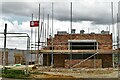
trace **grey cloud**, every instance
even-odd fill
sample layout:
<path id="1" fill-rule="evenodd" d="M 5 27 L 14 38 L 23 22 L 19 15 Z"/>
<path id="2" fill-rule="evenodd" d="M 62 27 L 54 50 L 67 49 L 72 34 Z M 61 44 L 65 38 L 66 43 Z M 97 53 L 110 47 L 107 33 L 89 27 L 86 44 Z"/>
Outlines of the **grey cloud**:
<path id="1" fill-rule="evenodd" d="M 31 12 L 35 9 L 30 9 L 30 5 L 27 4 L 23 2 L 6 2 L 2 3 L 2 13 L 5 14 L 12 14 L 16 15 L 29 16 L 31 15 Z"/>
<path id="2" fill-rule="evenodd" d="M 82 2 L 76 3 L 75 1 L 73 4 L 73 20 L 74 22 L 85 21 L 90 21 L 94 24 L 111 24 L 111 9 L 110 2 L 104 3 L 106 2 L 97 3 L 99 2 L 93 3 L 84 3 L 84 1 Z M 36 17 L 38 14 L 38 3 L 34 3 L 26 2 L 27 3 L 21 2 L 4 2 L 2 6 L 3 15 L 4 14 L 12 14 L 17 15 L 28 16 L 30 17 L 33 12 Z M 66 3 L 62 2 L 57 2 L 55 3 L 54 4 L 54 19 L 62 21 L 70 21 L 70 3 L 64 2 Z M 51 3 L 49 2 L 43 2 L 45 3 L 41 3 L 41 19 L 43 14 L 43 9 L 44 7 L 45 19 L 46 19 L 47 14 L 50 14 L 50 18 L 51 16 L 52 11 L 51 7 Z M 117 11 L 115 11 L 114 10 L 115 16 Z M 116 16 L 115 17 L 116 19 Z"/>
<path id="3" fill-rule="evenodd" d="M 91 5 L 87 4 L 89 5 L 82 4 L 81 6 L 81 3 L 73 3 L 73 13 L 72 11 L 73 15 L 73 20 L 74 22 L 83 21 L 90 21 L 94 23 L 92 24 L 111 24 L 111 9 L 110 2 L 108 3 L 94 3 L 94 5 Z M 70 8 L 66 14 L 65 10 L 63 13 L 61 10 L 61 13 L 57 13 L 55 16 L 57 19 L 61 21 L 68 20 L 70 21 Z M 114 12 L 116 15 L 116 11 Z M 115 14 L 115 19 L 116 17 L 116 16 Z"/>

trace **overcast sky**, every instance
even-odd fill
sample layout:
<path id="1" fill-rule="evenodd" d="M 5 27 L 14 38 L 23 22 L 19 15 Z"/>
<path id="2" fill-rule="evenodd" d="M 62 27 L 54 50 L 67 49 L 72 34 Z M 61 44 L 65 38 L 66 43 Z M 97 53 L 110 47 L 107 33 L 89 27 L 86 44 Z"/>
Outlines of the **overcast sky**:
<path id="1" fill-rule="evenodd" d="M 31 19 L 32 12 L 34 15 L 34 20 L 38 19 L 38 4 L 40 3 L 41 14 L 40 16 L 42 22 L 43 18 L 43 8 L 44 10 L 44 17 L 45 21 L 44 22 L 44 26 L 47 25 L 47 16 L 49 13 L 50 17 L 50 29 L 52 25 L 51 16 L 52 10 L 51 6 L 52 6 L 51 2 L 54 1 L 54 6 L 53 10 L 54 16 L 54 34 L 58 31 L 65 31 L 70 32 L 70 1 L 72 1 L 73 7 L 73 28 L 76 29 L 76 33 L 79 33 L 83 28 L 85 31 L 85 33 L 92 33 L 90 32 L 100 33 L 101 30 L 109 30 L 109 26 L 111 27 L 112 18 L 111 17 L 111 1 L 113 1 L 114 7 L 113 5 L 114 11 L 114 15 L 115 27 L 116 25 L 116 21 L 117 9 L 118 1 L 120 0 L 90 0 L 92 1 L 86 0 L 81 0 L 83 1 L 75 0 L 68 0 L 64 1 L 58 0 L 57 1 L 55 0 L 49 1 L 51 0 L 46 0 L 38 2 L 38 0 L 33 0 L 35 1 L 29 0 L 22 0 L 18 1 L 10 0 L 5 0 L 1 2 L 0 3 L 1 4 L 3 4 L 0 6 L 1 11 L 0 16 L 2 17 L 0 20 L 0 32 L 3 32 L 4 30 L 4 24 L 7 23 L 8 25 L 8 32 L 25 32 L 29 34 L 31 36 L 30 32 L 31 30 L 29 22 Z M 16 47 L 23 49 L 25 48 L 26 39 L 22 39 L 22 42 L 20 38 L 16 39 L 10 39 L 12 38 L 8 39 L 7 39 L 8 44 L 7 47 L 12 48 L 18 48 Z M 33 39 L 32 38 L 33 43 L 35 39 L 35 29 L 37 29 L 38 28 L 34 28 Z M 0 41 L 2 44 L 0 47 L 3 47 L 3 39 L 0 39 Z M 110 32 L 112 32 L 112 28 L 110 28 Z M 15 42 L 18 41 L 19 43 Z M 45 39 L 40 39 L 43 40 Z M 13 43 L 14 41 L 14 45 Z M 18 44 L 15 44 L 16 43 Z"/>

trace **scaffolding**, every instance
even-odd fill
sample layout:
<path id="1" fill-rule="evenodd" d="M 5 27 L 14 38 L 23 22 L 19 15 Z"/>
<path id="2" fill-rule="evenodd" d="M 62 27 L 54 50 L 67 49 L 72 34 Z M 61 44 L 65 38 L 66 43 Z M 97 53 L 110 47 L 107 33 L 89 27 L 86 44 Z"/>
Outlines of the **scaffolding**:
<path id="1" fill-rule="evenodd" d="M 3 70 L 5 69 L 6 63 L 6 59 L 7 61 L 6 56 L 6 39 L 9 38 L 16 38 L 21 37 L 22 38 L 26 37 L 27 39 L 27 44 L 26 42 L 27 46 L 26 45 L 27 49 L 27 53 L 25 55 L 25 61 L 26 69 L 25 67 L 26 72 L 24 73 L 28 74 L 28 62 L 27 57 L 29 53 L 30 47 L 30 38 L 28 34 L 26 33 L 8 33 L 7 30 L 7 24 L 5 24 L 5 32 L 4 33 L 0 33 L 0 34 L 4 34 L 6 36 L 4 37 L 0 37 L 1 38 L 5 38 L 4 41 L 4 48 L 3 61 L 2 59 L 3 63 Z M 26 36 L 21 36 L 21 35 L 25 35 Z M 9 35 L 11 36 L 8 36 Z M 3 73 L 4 73 L 5 72 L 3 72 Z"/>
<path id="2" fill-rule="evenodd" d="M 45 44 L 45 46 L 42 46 L 41 50 L 38 49 L 38 53 L 36 54 L 47 54 L 47 65 L 48 67 L 48 62 L 49 54 L 51 54 L 51 62 L 50 62 L 52 67 L 53 65 L 54 67 L 54 54 L 68 54 L 70 55 L 69 59 L 70 61 L 69 60 L 70 64 L 69 62 L 70 67 L 68 68 L 74 68 L 76 65 L 81 64 L 86 61 L 90 59 L 92 56 L 93 58 L 94 62 L 93 64 L 95 69 L 96 67 L 96 59 L 98 59 L 99 54 L 105 53 L 106 54 L 111 54 L 113 55 L 112 59 L 113 58 L 113 67 L 116 66 L 116 65 L 114 65 L 115 64 L 119 61 L 116 59 L 120 58 L 118 56 L 120 55 L 117 55 L 119 51 L 120 50 L 116 50 L 110 49 L 109 51 L 103 50 L 99 50 L 99 43 L 100 42 L 96 41 L 97 42 L 93 44 L 93 50 L 73 50 L 70 43 L 68 42 L 62 42 L 64 41 L 57 42 L 58 44 L 55 43 L 54 40 L 55 39 L 53 33 L 54 26 L 53 24 L 53 20 L 54 16 L 53 13 L 54 9 L 53 11 L 54 4 L 52 2 L 52 11 L 51 9 L 52 13 L 51 15 L 52 23 L 51 28 L 49 26 L 49 13 L 47 16 L 47 20 L 48 20 L 47 24 L 45 22 L 44 24 L 44 8 L 43 11 L 43 24 L 41 23 L 42 24 L 40 34 L 39 38 L 40 37 L 41 37 L 41 34 L 43 34 L 42 38 L 43 37 L 45 36 L 45 41 L 43 41 L 43 44 L 41 40 L 40 42 L 38 40 L 38 44 L 41 43 L 42 43 L 42 45 Z M 71 36 L 75 34 L 73 30 L 72 32 L 73 26 L 72 28 L 72 24 L 73 12 L 72 11 L 73 5 L 71 1 L 70 6 L 70 32 L 71 30 L 70 34 L 69 32 L 64 35 L 69 36 L 69 40 L 74 40 L 74 36 Z M 82 61 L 77 63 L 78 64 L 71 65 L 71 60 L 72 62 L 74 53 L 81 54 L 82 54 Z M 111 3 L 111 7 L 112 19 L 112 26 L 115 27 L 113 26 L 114 24 L 113 8 L 113 3 Z M 93 35 L 93 40 L 97 40 L 96 36 L 95 37 L 96 33 L 89 33 L 89 29 L 88 31 L 88 34 Z M 65 50 L 61 47 L 65 45 L 64 44 L 66 44 L 65 46 L 67 45 L 68 47 L 69 48 Z M 117 45 L 106 44 L 102 46 L 109 46 L 114 47 Z M 114 32 L 114 27 L 113 29 L 113 34 L 109 34 L 111 33 L 108 31 L 109 36 L 110 35 L 112 35 L 113 39 L 115 39 L 115 37 L 113 37 Z M 91 54 L 91 55 L 84 59 L 85 54 L 87 54 L 87 53 Z M 57 49 L 53 49 L 56 47 L 54 46 L 58 46 L 61 48 Z M 107 34 L 107 32 L 105 33 L 106 32 L 102 33 L 100 34 L 102 35 Z M 51 37 L 48 36 L 49 34 L 49 29 L 51 29 L 50 31 L 50 35 Z M 81 35 L 85 35 L 84 33 L 82 34 L 78 33 Z M 91 45 L 86 45 L 89 47 L 91 47 Z M 48 47 L 52 47 L 50 49 L 46 48 Z M 52 44 L 49 44 L 49 40 L 50 42 Z M 87 46 L 85 45 L 81 45 L 82 46 Z M 35 52 L 33 49 L 33 53 Z M 77 46 L 78 46 L 80 45 L 74 45 Z M 46 24 L 47 25 L 47 29 L 46 26 Z M 39 9 L 40 11 L 40 6 Z M 37 39 L 39 39 L 40 41 L 40 38 Z M 40 16 L 40 12 L 39 15 Z M 39 18 L 40 21 L 40 17 Z M 114 41 L 116 40 L 112 40 Z M 46 45 L 47 43 L 47 47 Z M 39 44 L 38 46 L 40 46 Z M 73 45 L 71 45 L 73 46 L 75 46 Z M 97 48 L 96 46 L 97 44 Z M 45 27 L 44 25 L 45 24 Z M 109 29 L 110 31 L 110 28 Z M 39 29 L 38 30 L 39 32 Z M 47 34 L 47 37 L 46 36 Z M 117 65 L 118 66 L 118 63 Z"/>

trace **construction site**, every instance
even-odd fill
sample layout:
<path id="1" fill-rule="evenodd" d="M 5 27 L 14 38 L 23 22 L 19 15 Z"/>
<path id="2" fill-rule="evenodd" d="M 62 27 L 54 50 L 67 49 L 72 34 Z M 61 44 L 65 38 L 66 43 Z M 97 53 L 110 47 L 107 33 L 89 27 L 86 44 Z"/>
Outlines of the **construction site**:
<path id="1" fill-rule="evenodd" d="M 117 23 L 117 34 L 115 35 L 114 27 L 113 7 L 111 10 L 112 16 L 112 20 L 111 24 L 113 32 L 110 32 L 110 30 L 102 30 L 99 32 L 87 32 L 83 29 L 80 29 L 78 34 L 72 24 L 73 20 L 72 8 L 73 3 L 71 1 L 70 6 L 70 27 L 68 31 L 60 31 L 58 30 L 56 34 L 53 34 L 54 27 L 53 26 L 54 22 L 53 21 L 54 13 L 54 8 L 53 3 L 51 3 L 52 7 L 52 26 L 50 29 L 49 24 L 49 13 L 47 16 L 47 23 L 44 23 L 44 13 L 43 16 L 43 22 L 40 22 L 40 3 L 39 6 L 39 14 L 38 21 L 34 21 L 33 19 L 33 15 L 32 13 L 32 18 L 30 22 L 31 32 L 31 36 L 30 36 L 26 33 L 7 33 L 7 26 L 10 26 L 6 24 L 5 23 L 5 28 L 4 33 L 0 33 L 3 36 L 0 38 L 4 38 L 4 48 L 0 49 L 0 66 L 3 70 L 7 68 L 7 69 L 24 70 L 26 74 L 30 74 L 29 78 L 46 79 L 66 79 L 70 79 L 75 80 L 73 79 L 87 80 L 85 79 L 92 80 L 104 80 L 118 80 L 120 77 L 120 69 L 119 71 L 120 63 L 119 56 L 120 50 L 120 10 L 118 6 Z M 22 50 L 18 49 L 17 48 L 13 49 L 6 48 L 6 40 L 10 37 L 19 37 L 21 38 L 26 37 L 27 40 L 26 45 L 26 50 Z M 33 30 L 37 31 L 34 37 L 35 39 L 33 42 Z M 35 29 L 32 28 L 35 26 L 39 26 Z M 111 3 L 112 7 L 113 3 Z M 40 38 L 44 37 L 44 39 Z"/>

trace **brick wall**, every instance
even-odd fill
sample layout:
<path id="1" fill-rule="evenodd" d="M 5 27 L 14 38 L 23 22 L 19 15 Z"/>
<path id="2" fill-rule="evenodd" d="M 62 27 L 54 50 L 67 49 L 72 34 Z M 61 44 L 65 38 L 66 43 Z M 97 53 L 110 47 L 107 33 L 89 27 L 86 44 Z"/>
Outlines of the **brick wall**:
<path id="1" fill-rule="evenodd" d="M 0 51 L 0 65 L 3 65 L 3 53 L 4 52 Z M 6 59 L 6 65 L 8 65 L 8 50 L 6 53 L 6 57 L 5 55 Z"/>
<path id="2" fill-rule="evenodd" d="M 67 58 L 67 55 L 61 54 L 57 54 L 55 55 L 54 56 L 54 67 L 64 67 L 65 63 L 65 59 Z"/>
<path id="3" fill-rule="evenodd" d="M 54 54 L 54 67 L 62 67 L 69 68 L 70 66 L 69 67 L 70 64 L 73 65 L 78 63 L 82 61 L 82 59 L 72 59 L 71 64 L 67 54 Z M 99 68 L 104 67 L 102 68 L 112 67 L 112 54 L 99 54 L 95 56 L 95 67 Z M 92 59 L 90 59 L 77 66 L 76 67 L 76 68 L 85 67 L 93 68 L 94 66 L 93 67 L 94 63 L 94 60 Z M 50 66 L 51 64 L 51 55 L 49 54 L 43 54 L 43 65 L 46 66 Z"/>
<path id="4" fill-rule="evenodd" d="M 53 37 L 54 50 L 68 50 L 68 39 L 69 41 L 71 36 L 72 36 L 72 40 L 96 40 L 98 43 L 99 50 L 107 51 L 112 50 L 112 34 L 70 34 L 72 35 L 68 34 L 62 35 L 56 34 L 54 38 Z M 112 67 L 112 54 L 107 54 L 101 53 L 101 55 L 97 55 L 96 66 L 97 67 Z M 67 59 L 66 57 L 68 56 L 61 54 L 54 54 L 54 67 L 66 67 L 69 62 L 70 61 L 65 59 Z M 90 59 L 85 63 L 83 63 L 83 65 L 77 67 L 93 67 L 93 60 L 90 60 Z M 46 46 L 45 50 L 50 50 L 51 44 L 51 39 L 49 39 L 51 38 L 47 39 L 47 48 Z M 47 59 L 44 55 L 43 62 L 45 65 L 47 61 L 46 61 Z M 72 63 L 73 64 L 77 63 L 78 62 L 82 60 L 73 60 Z M 49 65 L 50 63 L 52 61 L 49 61 Z"/>
<path id="5" fill-rule="evenodd" d="M 25 62 L 24 55 L 21 53 L 14 53 L 14 57 L 15 61 L 14 64 L 24 64 Z"/>
<path id="6" fill-rule="evenodd" d="M 112 67 L 112 54 L 102 54 L 97 56 L 99 57 L 97 58 L 102 59 L 102 66 L 103 68 Z"/>
<path id="7" fill-rule="evenodd" d="M 75 68 L 83 68 L 81 67 L 88 68 L 94 68 L 94 66 L 97 68 L 102 68 L 102 60 L 100 59 L 95 59 L 95 65 L 94 63 L 94 59 L 91 59 L 87 60 L 84 62 L 74 67 Z M 82 60 L 81 59 L 71 60 L 66 59 L 65 62 L 65 68 L 69 68 L 69 67 L 81 62 Z"/>
<path id="8" fill-rule="evenodd" d="M 54 54 L 54 67 L 64 67 L 65 63 L 65 59 L 67 59 L 67 55 L 63 54 Z M 43 54 L 43 65 L 46 66 L 50 66 L 51 64 L 51 55 L 49 54 L 50 55 L 46 54 Z"/>
<path id="9" fill-rule="evenodd" d="M 51 55 L 49 54 L 43 54 L 43 65 L 46 66 L 50 66 L 51 64 Z"/>
<path id="10" fill-rule="evenodd" d="M 112 34 L 72 34 L 72 40 L 97 40 L 99 46 L 99 50 L 111 50 L 112 48 Z M 70 41 L 70 34 L 68 35 L 62 35 L 56 34 L 53 41 L 54 43 L 53 42 L 54 46 L 54 49 L 57 50 L 67 50 L 68 48 L 68 43 L 67 43 L 69 39 Z M 47 44 L 48 45 L 46 49 L 48 49 L 49 51 L 51 44 L 51 39 L 46 40 L 48 41 Z"/>
<path id="11" fill-rule="evenodd" d="M 4 52 L 0 51 L 0 65 L 3 65 L 3 53 Z"/>

